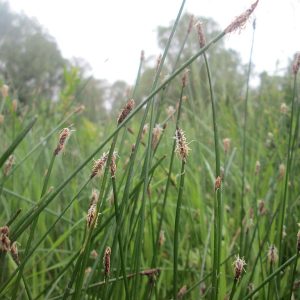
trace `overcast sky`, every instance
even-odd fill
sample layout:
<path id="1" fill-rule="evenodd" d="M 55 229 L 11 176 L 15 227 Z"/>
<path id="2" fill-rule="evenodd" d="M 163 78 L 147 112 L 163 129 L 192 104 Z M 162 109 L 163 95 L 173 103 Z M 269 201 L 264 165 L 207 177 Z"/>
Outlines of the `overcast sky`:
<path id="1" fill-rule="evenodd" d="M 14 11 L 22 11 L 29 16 L 34 17 L 54 36 L 64 57 L 68 58 L 77 57 L 82 57 L 89 63 L 95 77 L 109 80 L 111 83 L 119 78 L 133 84 L 139 62 L 140 50 L 145 50 L 146 56 L 157 55 L 161 52 L 157 47 L 156 34 L 156 28 L 160 25 L 168 25 L 176 16 L 182 0 L 112 0 L 106 1 L 100 0 L 8 0 Z M 254 61 L 257 73 L 263 70 L 274 72 L 285 67 L 288 57 L 292 57 L 295 52 L 300 50 L 300 0 L 260 0 L 255 12 L 257 26 L 254 50 Z M 219 23 L 222 29 L 228 25 L 232 19 L 249 7 L 254 0 L 187 0 L 184 11 L 199 16 L 211 17 Z M 251 37 L 251 22 L 240 34 L 236 33 L 226 37 L 226 46 L 233 48 L 239 52 L 245 63 L 249 56 Z"/>

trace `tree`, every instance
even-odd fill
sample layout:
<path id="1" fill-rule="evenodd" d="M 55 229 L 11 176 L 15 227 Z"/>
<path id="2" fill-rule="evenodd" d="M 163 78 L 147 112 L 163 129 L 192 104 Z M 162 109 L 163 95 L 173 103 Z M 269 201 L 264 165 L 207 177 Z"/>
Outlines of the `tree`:
<path id="1" fill-rule="evenodd" d="M 54 39 L 48 34 L 44 30 L 38 23 L 23 14 L 16 14 L 11 11 L 8 4 L 4 2 L 0 2 L 0 71 L 4 81 L 10 85 L 16 93 L 21 102 L 27 103 L 34 97 L 52 98 L 54 94 L 61 85 L 62 81 L 63 69 L 66 62 L 63 58 Z"/>

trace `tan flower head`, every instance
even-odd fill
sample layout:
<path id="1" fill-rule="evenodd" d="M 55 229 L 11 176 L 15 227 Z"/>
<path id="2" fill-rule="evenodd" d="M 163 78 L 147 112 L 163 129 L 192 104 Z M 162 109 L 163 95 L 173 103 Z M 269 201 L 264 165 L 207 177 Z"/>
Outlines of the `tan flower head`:
<path id="1" fill-rule="evenodd" d="M 185 134 L 183 130 L 179 128 L 177 128 L 175 133 L 176 145 L 175 151 L 180 157 L 184 162 L 186 162 L 190 149 L 188 146 L 186 139 Z"/>
<path id="2" fill-rule="evenodd" d="M 246 264 L 245 260 L 244 259 L 239 257 L 239 254 L 236 258 L 235 262 L 232 264 L 234 264 L 234 268 L 235 280 L 239 280 L 241 278 L 243 270 L 244 271 L 245 271 L 244 267 Z"/>
<path id="3" fill-rule="evenodd" d="M 259 1 L 260 0 L 258 0 L 254 2 L 249 9 L 248 9 L 243 13 L 240 16 L 236 17 L 234 21 L 225 29 L 225 33 L 229 33 L 237 30 L 241 30 L 244 27 L 248 20 L 251 14 L 252 14 L 256 7 Z"/>

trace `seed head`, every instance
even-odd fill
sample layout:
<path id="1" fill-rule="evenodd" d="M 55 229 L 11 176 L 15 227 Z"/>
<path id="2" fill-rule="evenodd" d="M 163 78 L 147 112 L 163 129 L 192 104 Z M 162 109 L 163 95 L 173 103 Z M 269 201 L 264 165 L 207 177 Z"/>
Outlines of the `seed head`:
<path id="1" fill-rule="evenodd" d="M 255 9 L 257 5 L 259 0 L 258 0 L 254 2 L 249 9 L 248 9 L 243 13 L 240 16 L 236 17 L 234 21 L 225 29 L 225 34 L 233 32 L 237 30 L 241 31 L 245 26 L 250 16 L 253 12 Z"/>
<path id="2" fill-rule="evenodd" d="M 187 286 L 185 285 L 181 287 L 177 295 L 178 300 L 179 299 L 182 299 L 186 293 L 187 289 Z"/>
<path id="3" fill-rule="evenodd" d="M 265 201 L 263 200 L 259 200 L 258 205 L 258 210 L 260 215 L 265 215 L 267 210 L 265 206 Z"/>
<path id="4" fill-rule="evenodd" d="M 18 251 L 17 243 L 15 242 L 13 242 L 11 246 L 11 254 L 13 259 L 16 263 L 18 266 L 20 263 Z"/>
<path id="5" fill-rule="evenodd" d="M 59 137 L 59 141 L 57 146 L 54 152 L 54 155 L 58 155 L 64 148 L 66 143 L 70 136 L 71 132 L 72 131 L 68 128 L 64 128 L 60 133 Z"/>
<path id="6" fill-rule="evenodd" d="M 159 240 L 159 246 L 162 247 L 165 241 L 165 234 L 163 230 L 160 231 Z"/>
<path id="7" fill-rule="evenodd" d="M 111 177 L 114 178 L 115 178 L 115 176 L 117 168 L 116 163 L 117 153 L 115 150 L 112 155 L 110 165 Z"/>
<path id="8" fill-rule="evenodd" d="M 155 149 L 157 146 L 163 130 L 160 124 L 155 124 L 157 125 L 153 128 L 152 135 L 152 149 Z"/>
<path id="9" fill-rule="evenodd" d="M 218 176 L 215 181 L 215 191 L 219 190 L 221 187 L 222 182 L 222 178 L 219 176 Z"/>
<path id="10" fill-rule="evenodd" d="M 87 225 L 89 229 L 96 223 L 97 213 L 97 205 L 95 204 L 93 204 L 89 207 L 86 219 L 87 221 Z"/>
<path id="11" fill-rule="evenodd" d="M 270 263 L 271 264 L 275 264 L 278 260 L 278 252 L 276 247 L 274 246 L 276 245 L 272 245 L 269 247 L 268 254 L 268 259 Z"/>
<path id="12" fill-rule="evenodd" d="M 298 71 L 299 71 L 300 63 L 300 52 L 298 52 L 295 56 L 295 58 L 293 66 L 293 74 L 296 75 L 297 75 Z"/>
<path id="13" fill-rule="evenodd" d="M 190 18 L 190 20 L 187 32 L 188 32 L 188 35 L 190 33 L 193 27 L 194 21 L 194 15 L 191 15 Z"/>
<path id="14" fill-rule="evenodd" d="M 130 99 L 125 105 L 122 110 L 117 119 L 117 123 L 118 125 L 122 123 L 126 118 L 132 110 L 134 108 L 135 102 L 133 99 Z"/>
<path id="15" fill-rule="evenodd" d="M 98 254 L 96 250 L 94 250 L 96 249 L 92 250 L 90 254 L 91 258 L 96 259 L 98 256 Z"/>
<path id="16" fill-rule="evenodd" d="M 15 158 L 14 155 L 10 155 L 5 163 L 3 171 L 4 176 L 8 176 L 9 173 L 11 169 L 15 162 Z"/>
<path id="17" fill-rule="evenodd" d="M 104 269 L 105 277 L 108 277 L 110 274 L 111 264 L 110 259 L 111 253 L 111 249 L 110 247 L 106 247 L 104 255 L 103 260 Z"/>
<path id="18" fill-rule="evenodd" d="M 235 280 L 239 280 L 241 278 L 243 270 L 244 271 L 245 271 L 244 267 L 246 264 L 245 260 L 244 259 L 239 257 L 239 254 L 236 258 L 235 262 L 233 263 L 234 265 Z"/>
<path id="19" fill-rule="evenodd" d="M 12 102 L 12 107 L 14 112 L 18 111 L 17 110 L 18 104 L 18 100 L 16 99 L 15 98 Z"/>
<path id="20" fill-rule="evenodd" d="M 101 175 L 105 165 L 108 158 L 108 152 L 104 153 L 103 153 L 101 158 L 97 160 L 94 161 L 94 164 L 92 168 L 92 174 L 90 176 L 91 179 L 96 176 L 98 175 L 99 176 Z"/>
<path id="21" fill-rule="evenodd" d="M 85 110 L 85 106 L 83 105 L 79 105 L 79 106 L 75 108 L 75 113 L 79 113 Z"/>
<path id="22" fill-rule="evenodd" d="M 93 189 L 92 192 L 90 204 L 91 207 L 94 203 L 96 205 L 98 203 L 99 197 L 99 193 L 97 189 Z"/>
<path id="23" fill-rule="evenodd" d="M 188 75 L 189 70 L 187 69 L 186 69 L 183 74 L 182 79 L 182 86 L 185 87 L 187 83 Z"/>
<path id="24" fill-rule="evenodd" d="M 175 133 L 176 145 L 175 151 L 180 157 L 184 162 L 186 162 L 190 149 L 188 146 L 186 139 L 185 134 L 183 130 L 179 128 L 177 128 Z"/>
<path id="25" fill-rule="evenodd" d="M 224 138 L 223 141 L 224 152 L 227 154 L 229 152 L 231 144 L 231 139 L 227 138 Z"/>
<path id="26" fill-rule="evenodd" d="M 203 23 L 199 22 L 195 25 L 197 26 L 198 39 L 200 47 L 201 48 L 203 48 L 205 46 L 206 42 L 206 41 L 203 29 L 202 24 Z"/>
<path id="27" fill-rule="evenodd" d="M 281 103 L 280 110 L 281 113 L 283 114 L 287 114 L 288 110 L 288 108 L 286 104 L 287 103 Z"/>
<path id="28" fill-rule="evenodd" d="M 175 110 L 174 106 L 169 106 L 166 110 L 167 114 L 169 118 L 173 116 L 176 110 Z"/>
<path id="29" fill-rule="evenodd" d="M 8 86 L 4 84 L 5 85 L 2 85 L 1 89 L 2 97 L 5 98 L 8 96 L 9 88 Z"/>
<path id="30" fill-rule="evenodd" d="M 284 164 L 280 164 L 279 169 L 279 179 L 283 179 L 283 178 L 285 174 L 286 169 Z"/>
<path id="31" fill-rule="evenodd" d="M 1 233 L 0 236 L 0 251 L 7 252 L 9 252 L 11 247 L 11 243 L 9 238 L 8 236 L 8 232 L 10 232 L 5 229 L 7 228 L 4 228 L 3 231 L 5 233 Z M 6 227 L 8 226 L 3 226 Z"/>
<path id="32" fill-rule="evenodd" d="M 255 175 L 258 175 L 260 171 L 261 167 L 260 161 L 256 161 L 255 166 Z"/>
<path id="33" fill-rule="evenodd" d="M 300 252 L 300 229 L 297 234 L 297 251 Z"/>
<path id="34" fill-rule="evenodd" d="M 9 234 L 9 227 L 7 226 L 2 226 L 4 227 L 0 227 L 0 234 L 3 234 L 8 236 Z"/>

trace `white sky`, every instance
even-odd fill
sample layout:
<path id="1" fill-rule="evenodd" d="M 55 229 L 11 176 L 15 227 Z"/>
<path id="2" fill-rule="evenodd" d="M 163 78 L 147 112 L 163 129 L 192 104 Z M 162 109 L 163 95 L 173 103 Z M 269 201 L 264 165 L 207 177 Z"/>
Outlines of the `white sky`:
<path id="1" fill-rule="evenodd" d="M 181 4 L 181 0 L 84 0 L 9 0 L 11 7 L 16 11 L 22 11 L 29 16 L 34 17 L 54 36 L 65 58 L 79 57 L 83 58 L 91 65 L 93 76 L 113 82 L 118 79 L 124 80 L 131 84 L 134 82 L 139 62 L 140 52 L 143 48 L 146 56 L 158 55 L 160 51 L 157 46 L 156 29 L 158 25 L 167 25 L 176 18 L 177 13 Z M 257 26 L 253 59 L 258 72 L 264 70 L 271 72 L 285 68 L 288 57 L 292 57 L 295 52 L 300 50 L 300 0 L 260 0 L 255 12 Z M 228 25 L 232 19 L 249 7 L 254 0 L 187 0 L 184 11 L 199 16 L 211 17 L 219 23 L 222 29 Z M 252 31 L 250 22 L 246 29 L 239 34 L 235 33 L 226 38 L 226 45 L 236 50 L 241 54 L 243 61 L 247 62 L 249 55 Z"/>

